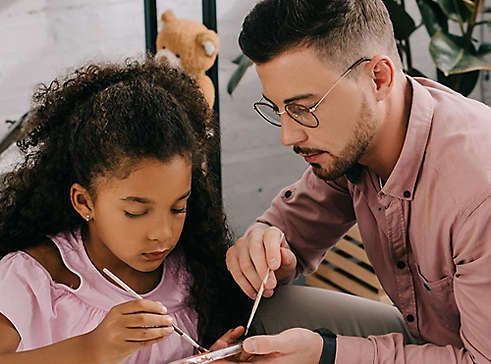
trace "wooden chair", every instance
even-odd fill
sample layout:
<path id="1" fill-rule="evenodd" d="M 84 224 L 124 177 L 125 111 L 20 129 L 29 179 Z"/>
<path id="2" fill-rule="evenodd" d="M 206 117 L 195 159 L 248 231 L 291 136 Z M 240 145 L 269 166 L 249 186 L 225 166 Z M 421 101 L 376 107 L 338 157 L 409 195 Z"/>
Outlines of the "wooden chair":
<path id="1" fill-rule="evenodd" d="M 363 247 L 360 233 L 356 224 L 339 240 L 333 248 L 329 250 L 317 271 L 312 274 L 305 277 L 305 283 L 308 285 L 348 293 L 386 303 L 392 304 L 392 303 L 382 288 Z"/>

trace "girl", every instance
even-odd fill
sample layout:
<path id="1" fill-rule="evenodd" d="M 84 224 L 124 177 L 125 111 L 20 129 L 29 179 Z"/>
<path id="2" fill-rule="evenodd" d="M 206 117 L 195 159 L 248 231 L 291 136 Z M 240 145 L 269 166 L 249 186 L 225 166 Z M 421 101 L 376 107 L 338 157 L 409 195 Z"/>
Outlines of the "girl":
<path id="1" fill-rule="evenodd" d="M 120 363 L 164 363 L 192 354 L 194 349 L 172 330 L 173 323 L 207 347 L 227 329 L 246 320 L 248 301 L 231 279 L 225 267 L 225 253 L 231 239 L 210 173 L 205 173 L 202 167 L 214 141 L 207 130 L 212 124 L 212 114 L 196 85 L 189 77 L 150 59 L 142 63 L 135 62 L 124 65 L 89 66 L 78 70 L 63 82 L 55 81 L 34 94 L 35 107 L 31 114 L 28 135 L 18 144 L 26 159 L 21 165 L 3 178 L 0 193 L 0 309 L 0 363 Z M 137 301 L 100 272 L 106 267 L 144 297 Z M 236 328 L 222 337 L 221 346 L 242 335 L 242 328 Z"/>

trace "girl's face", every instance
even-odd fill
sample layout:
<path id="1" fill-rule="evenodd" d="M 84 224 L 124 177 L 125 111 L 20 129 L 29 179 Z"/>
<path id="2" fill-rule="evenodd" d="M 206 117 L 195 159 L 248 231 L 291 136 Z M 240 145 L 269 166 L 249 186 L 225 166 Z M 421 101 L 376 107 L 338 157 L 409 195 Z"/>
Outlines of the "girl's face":
<path id="1" fill-rule="evenodd" d="M 191 192 L 191 165 L 188 158 L 177 155 L 169 161 L 164 163 L 155 159 L 146 159 L 136 164 L 127 178 L 121 179 L 114 177 L 109 179 L 101 178 L 96 181 L 96 199 L 93 205 L 91 220 L 89 224 L 89 237 L 87 247 L 92 260 L 100 269 L 102 265 L 118 270 L 124 270 L 128 266 L 139 272 L 150 272 L 156 270 L 176 245 L 182 231 L 186 216 L 186 205 Z"/>

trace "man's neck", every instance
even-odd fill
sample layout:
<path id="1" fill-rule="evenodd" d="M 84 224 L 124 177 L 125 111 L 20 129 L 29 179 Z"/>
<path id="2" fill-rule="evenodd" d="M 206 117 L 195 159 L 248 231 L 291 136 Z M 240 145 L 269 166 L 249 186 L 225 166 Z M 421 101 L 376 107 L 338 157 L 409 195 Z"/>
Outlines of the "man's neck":
<path id="1" fill-rule="evenodd" d="M 380 124 L 369 149 L 360 162 L 376 173 L 384 182 L 388 179 L 398 160 L 402 150 L 406 134 L 411 107 L 412 99 L 412 88 L 409 81 L 406 76 L 401 74 L 397 79 L 394 89 L 386 103 L 386 107 L 383 119 Z"/>

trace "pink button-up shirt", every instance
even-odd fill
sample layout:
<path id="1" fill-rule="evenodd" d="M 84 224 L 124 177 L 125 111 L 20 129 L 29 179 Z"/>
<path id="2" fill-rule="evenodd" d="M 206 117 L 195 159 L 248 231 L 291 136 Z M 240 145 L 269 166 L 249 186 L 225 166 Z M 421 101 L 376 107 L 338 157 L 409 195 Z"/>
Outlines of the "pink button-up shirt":
<path id="1" fill-rule="evenodd" d="M 365 168 L 358 183 L 351 183 L 346 176 L 332 182 L 326 182 L 316 177 L 310 167 L 298 182 L 286 188 L 273 200 L 272 205 L 258 220 L 278 227 L 283 230 L 298 259 L 297 273 L 311 273 L 318 267 L 326 252 L 354 223 L 358 223 L 366 251 L 384 289 L 401 312 L 412 334 L 424 341 L 424 345 L 404 345 L 402 335 L 397 333 L 366 338 L 338 336 L 336 363 L 491 363 L 491 109 L 483 104 L 464 97 L 431 80 L 409 78 L 413 91 L 412 106 L 403 148 L 394 169 L 381 190 L 376 174 Z"/>

